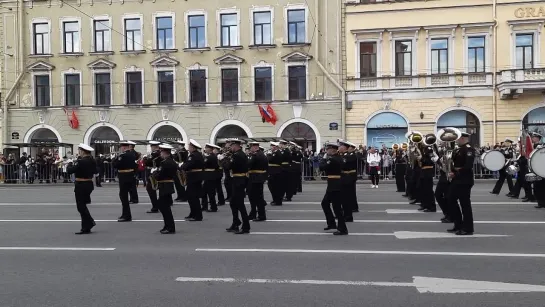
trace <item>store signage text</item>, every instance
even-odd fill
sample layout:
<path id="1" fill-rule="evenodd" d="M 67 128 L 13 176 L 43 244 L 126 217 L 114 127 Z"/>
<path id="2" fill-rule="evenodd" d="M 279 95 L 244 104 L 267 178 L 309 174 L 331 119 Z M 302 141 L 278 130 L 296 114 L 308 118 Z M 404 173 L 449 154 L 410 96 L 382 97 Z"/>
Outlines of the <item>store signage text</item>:
<path id="1" fill-rule="evenodd" d="M 541 7 L 537 7 L 517 8 L 514 13 L 514 14 L 516 18 L 524 18 L 541 17 L 545 17 L 545 6 L 539 6 Z"/>
<path id="2" fill-rule="evenodd" d="M 386 124 L 384 125 L 377 125 L 373 128 L 378 128 L 382 129 L 387 128 L 398 128 L 401 126 L 394 124 Z"/>
<path id="3" fill-rule="evenodd" d="M 93 139 L 91 140 L 91 144 L 112 144 L 117 143 L 120 141 L 110 140 Z"/>
<path id="4" fill-rule="evenodd" d="M 183 139 L 180 137 L 155 137 L 154 140 L 157 141 L 180 141 Z"/>

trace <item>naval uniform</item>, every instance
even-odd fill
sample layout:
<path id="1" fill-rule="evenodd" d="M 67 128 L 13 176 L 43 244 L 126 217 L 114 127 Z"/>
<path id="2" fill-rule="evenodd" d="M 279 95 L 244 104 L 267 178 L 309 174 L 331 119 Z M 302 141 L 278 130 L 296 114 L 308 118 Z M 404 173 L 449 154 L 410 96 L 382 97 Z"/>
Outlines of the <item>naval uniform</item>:
<path id="1" fill-rule="evenodd" d="M 96 225 L 88 209 L 87 204 L 90 200 L 90 196 L 94 188 L 93 181 L 93 177 L 96 172 L 96 161 L 90 156 L 83 156 L 71 165 L 68 165 L 67 170 L 67 174 L 75 174 L 76 178 L 74 192 L 76 201 L 77 209 L 81 217 L 81 232 L 89 232 Z"/>
<path id="2" fill-rule="evenodd" d="M 277 206 L 282 206 L 282 183 L 283 179 L 282 168 L 281 164 L 283 159 L 281 150 L 278 149 L 271 152 L 268 156 L 268 163 L 269 169 L 268 187 L 271 193 L 273 200 L 270 205 Z"/>
<path id="3" fill-rule="evenodd" d="M 512 197 L 519 198 L 521 189 L 524 189 L 525 193 L 525 199 L 533 200 L 533 195 L 531 185 L 526 182 L 525 176 L 529 173 L 528 159 L 524 156 L 521 155 L 517 162 L 518 166 L 517 179 L 513 188 L 511 191 Z"/>
<path id="4" fill-rule="evenodd" d="M 411 196 L 412 196 L 411 200 L 412 200 L 411 204 L 421 203 L 421 195 L 420 191 L 421 185 L 420 179 L 422 170 L 421 167 L 421 161 L 416 160 L 413 164 L 412 172 L 411 177 Z"/>
<path id="5" fill-rule="evenodd" d="M 159 211 L 158 207 L 158 203 L 157 191 L 153 189 L 152 184 L 149 176 L 147 179 L 146 177 L 146 190 L 149 196 L 152 205 L 152 209 L 148 212 L 154 212 L 154 213 Z M 155 150 L 157 151 L 152 152 L 150 158 L 145 158 L 144 165 L 150 170 L 155 167 L 159 167 L 162 161 L 162 159 L 160 155 L 160 150 Z"/>
<path id="6" fill-rule="evenodd" d="M 253 153 L 248 160 L 248 196 L 251 207 L 249 218 L 258 221 L 266 221 L 266 214 L 265 210 L 266 202 L 264 199 L 264 184 L 267 179 L 268 159 L 262 151 L 258 151 Z"/>
<path id="7" fill-rule="evenodd" d="M 228 231 L 238 231 L 238 227 L 242 224 L 241 231 L 236 233 L 249 233 L 250 229 L 249 217 L 244 203 L 245 195 L 245 191 L 247 186 L 248 164 L 248 158 L 241 148 L 232 154 L 230 163 L 232 174 L 232 189 L 231 193 L 230 206 L 232 213 L 232 224 Z M 238 215 L 240 211 L 240 220 Z"/>
<path id="8" fill-rule="evenodd" d="M 440 168 L 439 173 L 439 178 L 436 187 L 434 195 L 437 202 L 440 208 L 443 213 L 444 217 L 441 221 L 445 223 L 453 222 L 450 214 L 448 204 L 448 194 L 450 183 L 448 179 L 448 175 L 443 169 L 444 159 L 439 159 L 435 164 Z M 443 156 L 447 154 L 443 153 Z"/>
<path id="9" fill-rule="evenodd" d="M 133 185 L 129 191 L 130 195 L 130 199 L 129 197 L 130 202 L 135 204 L 139 203 L 139 199 L 137 191 L 137 187 L 139 180 L 139 178 L 137 178 L 138 166 L 136 163 L 137 160 L 139 160 L 141 155 L 133 149 L 129 149 L 135 158 L 135 166 L 133 174 L 134 179 L 133 181 Z"/>
<path id="10" fill-rule="evenodd" d="M 291 201 L 292 195 L 289 195 L 293 186 L 294 182 L 291 172 L 291 164 L 292 158 L 291 151 L 288 147 L 281 150 L 282 154 L 282 175 L 283 179 L 280 183 L 279 187 L 280 189 L 281 199 L 287 201 Z"/>
<path id="11" fill-rule="evenodd" d="M 421 206 L 425 212 L 436 212 L 436 205 L 434 197 L 433 184 L 433 179 L 435 174 L 434 169 L 434 163 L 432 159 L 433 155 L 433 150 L 430 148 L 425 148 L 423 151 L 421 160 L 422 166 L 421 165 L 420 184 Z"/>
<path id="12" fill-rule="evenodd" d="M 320 165 L 320 169 L 326 173 L 327 177 L 327 186 L 325 194 L 321 203 L 322 208 L 326 218 L 327 226 L 324 230 L 337 229 L 340 234 L 347 234 L 348 232 L 345 221 L 341 198 L 341 183 L 342 159 L 338 154 L 331 156 L 329 156 L 321 161 Z M 337 217 L 337 225 L 335 222 L 335 216 Z M 333 207 L 333 213 L 331 209 L 331 203 Z"/>
<path id="13" fill-rule="evenodd" d="M 187 201 L 186 191 L 185 187 L 182 184 L 177 174 L 174 179 L 175 188 L 177 193 L 177 198 L 174 200 L 179 201 Z M 188 152 L 184 149 L 180 149 L 174 157 L 174 161 L 178 164 L 186 162 L 188 157 Z"/>
<path id="14" fill-rule="evenodd" d="M 232 160 L 230 158 L 231 154 L 227 152 L 223 155 L 227 156 L 222 160 L 222 166 L 224 174 L 224 184 L 223 182 L 226 192 L 226 196 L 225 201 L 229 201 L 231 197 L 232 187 L 231 183 L 232 183 L 230 160 Z M 229 151 L 229 149 L 226 149 L 226 151 Z"/>
<path id="15" fill-rule="evenodd" d="M 156 175 L 156 179 L 158 183 L 159 196 L 157 206 L 163 217 L 164 225 L 163 231 L 171 232 L 175 232 L 175 223 L 171 208 L 173 201 L 172 195 L 175 191 L 174 181 L 177 176 L 178 166 L 171 156 L 161 161 L 159 169 Z"/>
<path id="16" fill-rule="evenodd" d="M 508 174 L 506 170 L 508 166 L 504 166 L 499 172 L 499 178 L 496 183 L 491 193 L 494 194 L 498 195 L 500 193 L 504 183 L 507 178 L 507 182 L 509 190 L 509 194 L 511 194 L 513 190 L 513 187 L 512 176 Z M 513 149 L 511 148 L 505 148 L 500 152 L 502 152 L 507 160 L 511 160 L 513 158 L 514 154 Z"/>
<path id="17" fill-rule="evenodd" d="M 189 154 L 188 159 L 182 166 L 182 170 L 186 172 L 187 189 L 186 191 L 190 208 L 190 214 L 185 218 L 191 220 L 198 221 L 202 221 L 203 218 L 199 198 L 201 196 L 202 180 L 202 173 L 204 165 L 204 161 L 202 153 L 198 151 L 195 151 Z"/>
<path id="18" fill-rule="evenodd" d="M 405 176 L 407 165 L 406 159 L 403 156 L 402 152 L 398 151 L 395 157 L 395 176 L 396 182 L 397 192 L 404 192 L 406 191 L 405 184 Z"/>
<path id="19" fill-rule="evenodd" d="M 414 162 L 413 161 L 409 161 L 409 157 L 405 155 L 404 159 L 405 158 L 408 164 L 407 165 L 405 174 L 406 190 L 405 194 L 403 196 L 410 198 L 408 199 L 413 199 L 413 189 L 412 178 L 413 174 Z"/>
<path id="20" fill-rule="evenodd" d="M 213 153 L 209 153 L 211 154 L 205 155 L 204 162 L 204 171 L 203 175 L 204 185 L 203 184 L 204 191 L 202 201 L 202 211 L 217 212 L 216 191 L 216 186 L 218 174 L 219 166 L 217 155 Z M 208 205 L 211 205 L 209 210 Z"/>
<path id="21" fill-rule="evenodd" d="M 475 150 L 470 144 L 464 144 L 454 151 L 452 155 L 452 160 L 453 166 L 452 171 L 454 175 L 452 179 L 449 191 L 448 202 L 449 210 L 454 222 L 454 228 L 449 231 L 453 232 L 457 231 L 457 234 L 472 234 L 474 230 L 473 215 L 471 203 L 471 190 L 474 184 L 474 180 L 473 165 L 475 157 Z"/>
<path id="22" fill-rule="evenodd" d="M 136 158 L 131 150 L 128 150 L 121 154 L 112 162 L 114 167 L 118 170 L 119 188 L 120 190 L 119 195 L 122 205 L 122 213 L 118 220 L 121 221 L 131 221 L 132 217 L 130 205 L 129 200 L 129 195 L 132 189 L 136 187 L 135 180 L 134 171 L 136 167 Z"/>
<path id="23" fill-rule="evenodd" d="M 298 181 L 301 165 L 299 160 L 298 162 L 298 156 L 295 149 L 290 151 L 290 165 L 287 171 L 287 175 L 286 179 L 287 183 L 286 188 L 286 200 L 291 202 L 292 197 L 297 194 L 298 184 L 297 179 Z"/>
<path id="24" fill-rule="evenodd" d="M 293 157 L 292 158 L 292 165 L 294 165 L 296 171 L 297 179 L 297 188 L 295 192 L 295 196 L 298 193 L 302 193 L 302 192 L 303 170 L 302 165 L 304 158 L 303 154 L 299 148 L 297 148 Z"/>
<path id="25" fill-rule="evenodd" d="M 353 222 L 353 212 L 358 211 L 358 208 L 356 192 L 357 170 L 357 158 L 354 152 L 347 152 L 341 155 L 342 160 L 341 187 L 341 197 L 342 207 L 344 212 L 345 222 Z"/>

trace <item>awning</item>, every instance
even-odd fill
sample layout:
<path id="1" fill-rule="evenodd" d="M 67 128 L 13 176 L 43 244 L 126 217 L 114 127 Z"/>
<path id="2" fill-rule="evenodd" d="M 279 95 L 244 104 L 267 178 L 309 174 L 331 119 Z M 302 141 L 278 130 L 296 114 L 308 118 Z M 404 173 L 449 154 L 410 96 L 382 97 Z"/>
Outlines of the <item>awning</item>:
<path id="1" fill-rule="evenodd" d="M 41 142 L 21 143 L 4 143 L 5 146 L 15 147 L 19 148 L 28 147 L 68 147 L 73 148 L 73 144 L 59 142 L 55 142 L 51 141 L 53 142 Z"/>

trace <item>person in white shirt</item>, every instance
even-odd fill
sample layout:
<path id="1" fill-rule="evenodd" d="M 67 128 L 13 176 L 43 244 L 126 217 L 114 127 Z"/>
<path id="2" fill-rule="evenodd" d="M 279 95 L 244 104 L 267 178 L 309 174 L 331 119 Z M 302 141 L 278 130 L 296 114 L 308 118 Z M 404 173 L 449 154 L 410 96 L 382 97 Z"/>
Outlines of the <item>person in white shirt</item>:
<path id="1" fill-rule="evenodd" d="M 371 147 L 368 153 L 367 158 L 367 162 L 369 166 L 369 174 L 371 178 L 372 183 L 371 188 L 378 188 L 380 171 L 381 156 L 380 155 L 374 147 Z"/>

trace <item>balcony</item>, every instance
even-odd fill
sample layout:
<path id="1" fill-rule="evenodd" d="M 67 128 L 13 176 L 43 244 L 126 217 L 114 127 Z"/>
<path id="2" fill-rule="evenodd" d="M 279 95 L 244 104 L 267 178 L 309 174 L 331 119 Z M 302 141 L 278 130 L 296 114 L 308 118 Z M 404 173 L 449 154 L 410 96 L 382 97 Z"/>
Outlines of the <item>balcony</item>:
<path id="1" fill-rule="evenodd" d="M 498 76 L 498 89 L 501 94 L 501 99 L 516 99 L 525 91 L 538 91 L 540 92 L 545 90 L 545 68 L 534 68 L 530 69 L 502 70 Z"/>

